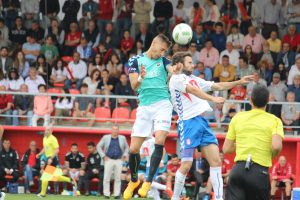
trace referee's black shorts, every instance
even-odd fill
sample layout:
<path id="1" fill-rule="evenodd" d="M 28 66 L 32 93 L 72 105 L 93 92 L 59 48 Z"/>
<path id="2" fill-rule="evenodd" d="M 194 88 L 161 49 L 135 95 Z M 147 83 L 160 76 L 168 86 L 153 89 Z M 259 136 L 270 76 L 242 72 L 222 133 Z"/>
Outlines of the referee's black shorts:
<path id="1" fill-rule="evenodd" d="M 255 163 L 252 164 L 250 170 L 246 170 L 245 167 L 246 162 L 242 161 L 237 162 L 230 172 L 227 190 L 226 191 L 226 200 L 269 200 L 270 196 L 270 181 L 268 168 L 262 166 Z"/>

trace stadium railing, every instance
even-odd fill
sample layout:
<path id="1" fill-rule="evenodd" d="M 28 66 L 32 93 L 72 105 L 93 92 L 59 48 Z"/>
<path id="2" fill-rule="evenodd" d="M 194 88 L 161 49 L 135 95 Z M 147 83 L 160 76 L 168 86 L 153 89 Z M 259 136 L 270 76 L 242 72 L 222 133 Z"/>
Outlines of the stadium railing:
<path id="1" fill-rule="evenodd" d="M 56 124 L 56 126 L 60 127 L 70 127 L 74 126 L 69 122 L 72 120 L 77 120 L 76 126 L 82 128 L 87 128 L 86 122 L 91 119 L 95 119 L 95 123 L 94 127 L 87 127 L 91 130 L 98 127 L 104 127 L 110 123 L 116 123 L 122 126 L 126 129 L 130 129 L 132 125 L 135 120 L 136 109 L 131 109 L 129 105 L 119 104 L 117 100 L 120 99 L 132 99 L 137 101 L 139 99 L 135 96 L 108 95 L 95 95 L 71 94 L 53 93 L 33 94 L 20 92 L 4 91 L 0 91 L 0 95 L 3 94 L 17 95 L 32 96 L 40 95 L 45 96 L 52 96 L 53 109 L 55 110 L 54 104 L 59 97 L 70 97 L 74 99 L 78 97 L 92 98 L 96 100 L 98 98 L 103 99 L 107 98 L 111 99 L 115 99 L 114 111 L 103 107 L 99 108 L 95 108 L 95 104 L 94 103 L 93 113 L 98 112 L 95 118 L 81 117 L 66 116 L 60 117 L 56 117 L 53 112 L 51 116 L 51 120 L 62 119 L 63 123 L 59 125 Z M 2 113 L 0 116 L 0 124 L 6 125 L 4 118 L 7 117 L 19 117 L 20 125 L 18 126 L 24 126 L 27 116 L 25 115 L 21 117 L 13 115 L 7 115 Z M 241 108 L 251 109 L 249 100 L 226 100 L 225 103 L 241 104 Z M 226 132 L 226 128 L 230 123 L 224 123 L 220 121 L 210 123 L 211 127 L 218 130 L 223 130 L 223 133 Z M 300 126 L 284 126 L 286 132 L 290 135 L 296 136 L 299 134 Z M 300 102 L 269 102 L 269 105 L 296 105 L 300 107 Z M 175 113 L 172 123 L 173 131 L 176 127 L 176 122 L 177 118 Z M 212 114 L 216 114 L 216 110 L 214 110 Z M 217 111 L 222 113 L 222 110 Z"/>

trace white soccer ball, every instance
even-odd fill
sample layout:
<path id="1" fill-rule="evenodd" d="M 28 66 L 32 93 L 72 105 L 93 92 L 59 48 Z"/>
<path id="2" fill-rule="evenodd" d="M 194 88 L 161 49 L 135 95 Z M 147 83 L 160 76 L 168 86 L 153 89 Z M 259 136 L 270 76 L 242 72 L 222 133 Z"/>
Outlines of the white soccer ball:
<path id="1" fill-rule="evenodd" d="M 193 33 L 191 28 L 188 24 L 182 23 L 179 24 L 174 27 L 172 35 L 174 41 L 178 44 L 181 45 L 185 45 L 189 43 L 192 39 Z"/>

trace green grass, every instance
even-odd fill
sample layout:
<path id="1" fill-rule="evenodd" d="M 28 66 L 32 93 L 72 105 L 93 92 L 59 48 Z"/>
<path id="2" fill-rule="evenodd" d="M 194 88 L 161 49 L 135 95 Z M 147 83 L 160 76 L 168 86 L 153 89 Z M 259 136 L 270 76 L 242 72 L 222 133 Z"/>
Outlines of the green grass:
<path id="1" fill-rule="evenodd" d="M 69 196 L 55 195 L 48 195 L 47 197 L 43 198 L 39 198 L 35 195 L 31 194 L 19 194 L 15 195 L 11 194 L 6 194 L 6 196 L 5 200 L 37 200 L 41 199 L 48 200 L 61 200 L 59 199 L 66 200 L 86 200 L 84 199 L 91 200 L 95 200 L 104 199 L 104 197 L 86 196 L 82 195 L 84 196 L 73 197 Z M 137 198 L 133 200 L 138 200 L 138 198 Z M 147 199 L 142 199 L 145 200 L 149 200 Z M 114 197 L 110 198 L 113 199 L 113 198 Z"/>

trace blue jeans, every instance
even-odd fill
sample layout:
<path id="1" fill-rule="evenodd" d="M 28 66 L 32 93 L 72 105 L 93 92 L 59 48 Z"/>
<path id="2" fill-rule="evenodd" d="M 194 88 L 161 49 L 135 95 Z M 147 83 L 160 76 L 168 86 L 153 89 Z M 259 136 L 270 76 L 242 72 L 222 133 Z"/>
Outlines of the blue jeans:
<path id="1" fill-rule="evenodd" d="M 12 117 L 11 116 L 9 117 L 5 117 L 5 124 L 8 125 L 12 125 Z M 12 115 L 12 110 L 9 110 L 4 113 L 1 114 L 5 115 Z"/>
<path id="2" fill-rule="evenodd" d="M 13 113 L 14 117 L 12 117 L 12 122 L 13 126 L 18 126 L 19 124 L 19 116 L 18 118 L 19 111 L 17 110 L 13 110 Z M 27 126 L 32 126 L 32 121 L 33 111 L 27 111 Z"/>
<path id="3" fill-rule="evenodd" d="M 69 79 L 67 79 L 64 83 L 64 88 L 67 89 L 71 89 L 72 87 L 73 82 Z M 78 89 L 79 90 L 82 83 L 84 79 L 77 79 L 76 83 L 75 81 L 76 85 L 76 89 Z"/>
<path id="4" fill-rule="evenodd" d="M 99 19 L 97 21 L 97 26 L 100 33 L 104 33 L 105 32 L 105 28 L 107 24 L 107 23 L 111 22 L 111 20 L 107 20 Z"/>
<path id="5" fill-rule="evenodd" d="M 30 185 L 29 187 L 29 182 L 33 182 L 34 180 L 33 181 L 34 176 L 38 176 L 39 174 L 39 172 L 35 169 L 31 167 L 27 164 L 24 169 L 25 183 L 25 190 L 28 191 L 29 191 Z"/>
<path id="6" fill-rule="evenodd" d="M 125 18 L 123 19 L 118 19 L 116 22 L 114 27 L 117 33 L 119 33 L 119 35 L 122 35 L 125 30 L 129 30 L 129 32 L 132 24 L 132 22 L 131 18 Z"/>

